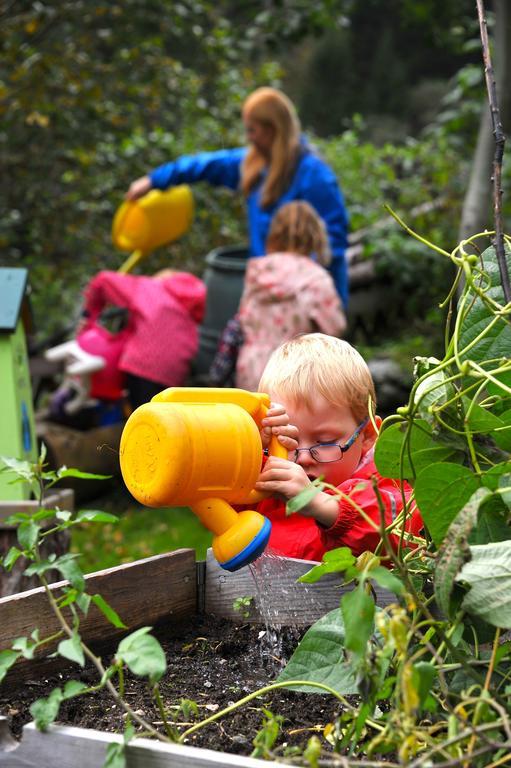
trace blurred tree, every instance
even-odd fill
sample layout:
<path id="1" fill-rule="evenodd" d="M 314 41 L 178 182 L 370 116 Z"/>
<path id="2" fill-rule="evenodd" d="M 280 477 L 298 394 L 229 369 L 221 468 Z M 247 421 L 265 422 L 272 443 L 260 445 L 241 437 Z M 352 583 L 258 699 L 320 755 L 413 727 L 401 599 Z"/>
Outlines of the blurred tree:
<path id="1" fill-rule="evenodd" d="M 408 134 L 412 126 L 416 131 L 425 126 L 430 118 L 430 104 L 424 104 L 424 118 L 420 112 L 421 107 L 413 99 L 415 90 L 423 81 L 444 83 L 464 64 L 477 58 L 477 52 L 466 51 L 464 44 L 478 24 L 473 0 L 346 0 L 342 5 L 343 14 L 327 35 L 308 46 L 308 54 L 293 73 L 292 55 L 284 61 L 289 71 L 287 80 L 304 118 L 321 136 L 334 135 L 347 126 L 354 112 L 364 114 L 369 132 L 374 124 L 376 132 L 383 116 L 390 116 L 398 119 L 389 121 L 390 131 L 387 138 Z M 432 91 L 433 99 L 439 94 Z"/>

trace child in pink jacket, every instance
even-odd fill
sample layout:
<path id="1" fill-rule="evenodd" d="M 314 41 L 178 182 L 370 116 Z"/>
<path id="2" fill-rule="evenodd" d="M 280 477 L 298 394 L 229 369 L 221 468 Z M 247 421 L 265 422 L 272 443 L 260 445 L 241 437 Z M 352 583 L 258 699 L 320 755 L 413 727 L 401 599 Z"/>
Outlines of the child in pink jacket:
<path id="1" fill-rule="evenodd" d="M 346 330 L 346 320 L 340 299 L 330 274 L 325 269 L 330 259 L 326 230 L 322 220 L 308 203 L 300 200 L 283 205 L 273 218 L 267 242 L 267 256 L 249 260 L 238 316 L 244 340 L 236 363 L 236 387 L 256 391 L 263 370 L 271 354 L 281 343 L 298 335 L 318 331 L 338 337 Z"/>
<path id="2" fill-rule="evenodd" d="M 108 303 L 129 309 L 129 320 L 125 343 L 119 361 L 119 369 L 125 373 L 130 402 L 133 408 L 151 399 L 154 394 L 168 387 L 183 385 L 188 375 L 190 363 L 198 351 L 198 326 L 204 316 L 206 288 L 202 280 L 189 273 L 169 270 L 163 270 L 152 277 L 126 274 L 110 271 L 102 271 L 90 282 L 85 292 L 85 311 L 91 321 L 95 320 Z"/>

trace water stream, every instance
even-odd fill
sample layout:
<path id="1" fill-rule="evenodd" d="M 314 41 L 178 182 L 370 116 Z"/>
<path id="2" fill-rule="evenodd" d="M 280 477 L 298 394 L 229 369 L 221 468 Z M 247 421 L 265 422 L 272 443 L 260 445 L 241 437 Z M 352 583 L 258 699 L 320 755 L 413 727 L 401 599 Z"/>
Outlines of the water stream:
<path id="1" fill-rule="evenodd" d="M 277 671 L 285 665 L 294 649 L 308 622 L 306 616 L 312 614 L 321 615 L 321 603 L 309 585 L 295 582 L 289 575 L 289 561 L 267 549 L 259 558 L 248 566 L 255 584 L 255 598 L 258 610 L 264 622 L 264 626 L 259 635 L 259 648 L 261 657 L 266 665 L 275 667 Z"/>

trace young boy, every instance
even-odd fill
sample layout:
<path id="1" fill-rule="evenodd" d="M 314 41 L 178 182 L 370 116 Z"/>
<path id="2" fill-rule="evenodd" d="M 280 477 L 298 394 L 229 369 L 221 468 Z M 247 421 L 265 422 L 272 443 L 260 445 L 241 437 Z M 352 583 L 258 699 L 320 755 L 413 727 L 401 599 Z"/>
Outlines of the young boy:
<path id="1" fill-rule="evenodd" d="M 379 500 L 371 482 L 374 477 L 384 507 L 386 525 L 391 524 L 403 507 L 402 487 L 398 481 L 382 478 L 377 472 L 373 457 L 376 433 L 368 412 L 375 402 L 374 384 L 368 367 L 358 352 L 346 341 L 318 333 L 298 337 L 281 345 L 271 356 L 262 375 L 259 390 L 269 394 L 272 402 L 283 406 L 272 408 L 263 424 L 263 435 L 277 434 L 288 447 L 296 433 L 291 424 L 298 429 L 298 448 L 289 451 L 289 460 L 268 457 L 255 488 L 272 495 L 259 504 L 258 510 L 272 521 L 272 531 L 269 546 L 276 554 L 319 561 L 326 551 L 342 546 L 348 546 L 356 556 L 367 550 L 374 551 L 380 541 L 380 534 L 350 501 L 351 499 L 379 528 L 380 522 Z M 328 489 L 318 493 L 299 512 L 286 517 L 286 503 L 320 477 L 343 492 L 341 499 Z M 419 535 L 423 523 L 415 507 L 406 524 L 406 531 Z M 393 545 L 397 545 L 400 529 L 390 536 Z M 406 484 L 403 489 L 406 499 L 412 490 Z M 375 417 L 376 426 L 382 422 Z"/>

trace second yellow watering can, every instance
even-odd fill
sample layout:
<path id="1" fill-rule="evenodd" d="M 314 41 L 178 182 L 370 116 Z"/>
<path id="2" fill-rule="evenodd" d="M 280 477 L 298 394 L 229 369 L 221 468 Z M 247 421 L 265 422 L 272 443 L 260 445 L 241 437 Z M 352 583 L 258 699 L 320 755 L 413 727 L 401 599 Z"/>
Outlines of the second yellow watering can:
<path id="1" fill-rule="evenodd" d="M 120 442 L 120 465 L 125 484 L 136 499 L 147 507 L 190 506 L 205 526 L 214 533 L 213 552 L 220 565 L 227 570 L 234 571 L 255 560 L 265 549 L 271 530 L 271 522 L 254 510 L 236 511 L 230 504 L 244 505 L 257 503 L 263 496 L 255 492 L 254 487 L 260 472 L 263 454 L 260 433 L 261 424 L 270 404 L 268 395 L 235 389 L 169 388 L 135 410 L 127 421 Z M 287 458 L 287 450 L 273 437 L 269 450 L 270 454 Z"/>
<path id="2" fill-rule="evenodd" d="M 115 214 L 112 229 L 112 238 L 115 246 L 121 250 L 134 252 L 119 271 L 128 272 L 143 257 L 159 246 L 175 241 L 189 229 L 193 218 L 194 205 L 192 191 L 188 185 L 179 185 L 166 191 L 154 190 L 134 201 L 124 201 Z"/>

